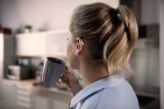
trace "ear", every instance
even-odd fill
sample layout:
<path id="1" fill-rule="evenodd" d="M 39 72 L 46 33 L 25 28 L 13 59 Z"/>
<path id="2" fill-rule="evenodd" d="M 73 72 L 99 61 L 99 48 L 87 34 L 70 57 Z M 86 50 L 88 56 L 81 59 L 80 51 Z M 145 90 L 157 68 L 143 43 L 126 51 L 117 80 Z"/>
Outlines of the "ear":
<path id="1" fill-rule="evenodd" d="M 75 42 L 76 40 L 75 45 L 75 55 L 77 56 L 82 52 L 84 48 L 84 44 L 83 40 L 78 37 L 79 38 L 76 38 Z"/>

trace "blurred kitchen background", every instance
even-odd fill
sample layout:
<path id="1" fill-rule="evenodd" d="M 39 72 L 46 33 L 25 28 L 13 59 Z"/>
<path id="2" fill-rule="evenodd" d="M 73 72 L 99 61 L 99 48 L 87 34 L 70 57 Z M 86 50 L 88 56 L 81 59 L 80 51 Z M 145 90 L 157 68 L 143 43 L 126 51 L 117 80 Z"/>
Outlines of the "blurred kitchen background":
<path id="1" fill-rule="evenodd" d="M 66 50 L 67 43 L 66 38 L 69 35 L 68 30 L 69 23 L 72 12 L 75 7 L 81 4 L 96 2 L 102 2 L 112 6 L 112 7 L 116 7 L 120 4 L 126 5 L 132 9 L 137 18 L 139 30 L 139 40 L 130 61 L 135 73 L 127 80 L 132 84 L 138 97 L 141 109 L 164 109 L 164 45 L 164 12 L 164 0 L 91 0 L 27 0 L 0 0 L 0 109 L 69 109 L 69 106 L 71 98 L 71 94 L 62 85 L 58 84 L 51 88 L 45 88 L 41 82 L 41 76 L 43 64 L 46 57 L 56 57 L 62 59 L 67 63 Z M 79 77 L 79 81 L 82 82 Z"/>

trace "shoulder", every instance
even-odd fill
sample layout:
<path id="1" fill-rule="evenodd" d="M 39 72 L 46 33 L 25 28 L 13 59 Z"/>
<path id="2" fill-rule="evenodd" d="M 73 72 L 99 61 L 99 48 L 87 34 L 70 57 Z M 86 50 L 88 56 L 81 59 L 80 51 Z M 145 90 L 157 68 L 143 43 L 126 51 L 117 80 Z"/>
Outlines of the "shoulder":
<path id="1" fill-rule="evenodd" d="M 99 104 L 98 104 L 96 109 L 139 109 L 139 106 L 137 98 L 134 92 L 132 92 L 128 90 L 119 90 L 119 88 L 107 88 L 103 90 L 103 93 L 100 100 Z"/>
<path id="2" fill-rule="evenodd" d="M 97 93 L 91 96 L 84 101 L 81 109 L 139 109 L 138 101 L 136 96 L 133 90 L 126 80 L 117 86 L 113 87 L 109 87 L 105 88 Z"/>
<path id="3" fill-rule="evenodd" d="M 97 105 L 99 105 L 99 103 L 103 94 L 103 90 L 100 90 L 100 91 L 96 93 L 88 98 L 86 98 L 83 102 L 82 107 L 81 105 L 81 109 L 97 109 Z"/>

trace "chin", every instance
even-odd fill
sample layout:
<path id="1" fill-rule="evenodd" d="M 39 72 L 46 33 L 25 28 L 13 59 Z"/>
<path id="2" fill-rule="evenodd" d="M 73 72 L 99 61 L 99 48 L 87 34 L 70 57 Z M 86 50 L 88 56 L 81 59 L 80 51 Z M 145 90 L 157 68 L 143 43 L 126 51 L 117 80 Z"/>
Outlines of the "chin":
<path id="1" fill-rule="evenodd" d="M 68 60 L 69 66 L 71 69 L 78 69 L 78 64 L 79 66 L 78 62 L 78 58 L 77 60 L 76 56 L 68 56 Z"/>
<path id="2" fill-rule="evenodd" d="M 72 69 L 76 70 L 80 67 L 77 65 L 79 65 L 77 61 L 77 60 L 74 59 L 72 60 L 73 59 L 69 60 L 69 67 Z"/>
<path id="3" fill-rule="evenodd" d="M 72 69 L 78 69 L 77 65 L 74 63 L 69 63 L 69 67 Z"/>

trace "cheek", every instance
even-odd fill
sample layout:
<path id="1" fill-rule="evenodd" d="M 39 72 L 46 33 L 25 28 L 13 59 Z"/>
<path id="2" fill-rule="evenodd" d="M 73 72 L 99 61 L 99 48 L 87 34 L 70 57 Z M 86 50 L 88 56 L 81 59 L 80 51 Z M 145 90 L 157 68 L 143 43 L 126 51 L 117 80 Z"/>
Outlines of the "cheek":
<path id="1" fill-rule="evenodd" d="M 67 49 L 67 56 L 69 60 L 71 54 L 73 51 L 73 46 L 71 42 L 68 42 Z"/>
<path id="2" fill-rule="evenodd" d="M 77 57 L 75 56 L 74 47 L 72 43 L 69 43 L 67 47 L 67 56 L 69 64 L 69 66 L 73 69 L 77 69 L 78 65 L 77 67 L 78 64 L 77 63 Z"/>
<path id="3" fill-rule="evenodd" d="M 70 56 L 71 52 L 70 53 L 71 47 L 70 49 L 70 44 L 68 44 L 67 47 L 67 54 L 68 62 L 70 60 Z"/>

